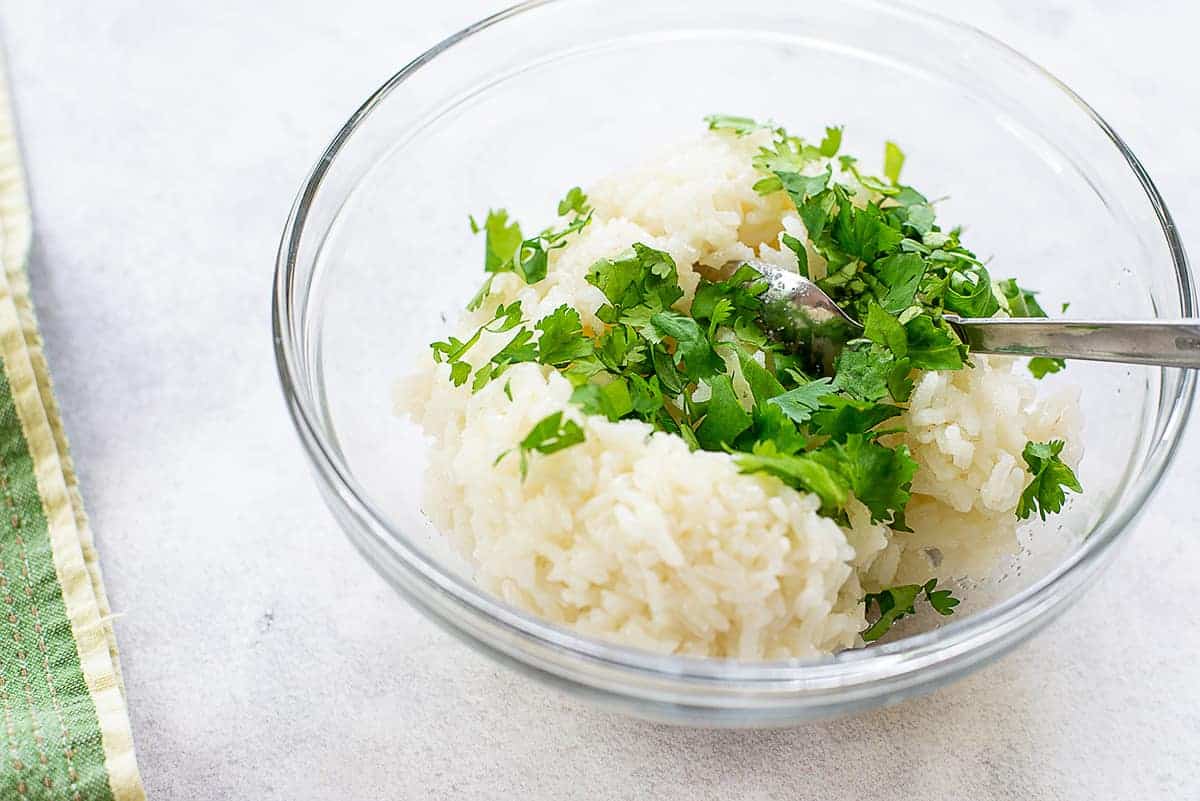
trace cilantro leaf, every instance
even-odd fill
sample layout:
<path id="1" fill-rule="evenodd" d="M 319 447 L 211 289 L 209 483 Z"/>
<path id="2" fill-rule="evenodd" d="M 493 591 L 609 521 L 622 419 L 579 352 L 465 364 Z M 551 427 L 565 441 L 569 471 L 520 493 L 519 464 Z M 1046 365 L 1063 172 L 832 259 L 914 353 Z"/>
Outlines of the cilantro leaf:
<path id="1" fill-rule="evenodd" d="M 808 264 L 808 256 L 807 249 L 804 242 L 789 234 L 785 233 L 781 235 L 781 243 L 794 253 L 797 259 L 797 270 L 800 275 L 806 278 L 810 276 Z"/>
<path id="2" fill-rule="evenodd" d="M 605 416 L 611 421 L 617 421 L 634 410 L 634 403 L 630 393 L 628 384 L 623 378 L 616 378 L 605 384 L 587 383 L 575 388 L 570 398 L 571 402 L 580 406 L 585 413 Z"/>
<path id="3" fill-rule="evenodd" d="M 877 640 L 886 634 L 896 622 L 904 617 L 915 614 L 915 601 L 923 593 L 926 599 L 937 613 L 944 616 L 951 615 L 960 602 L 949 590 L 935 590 L 937 579 L 931 579 L 923 585 L 903 585 L 885 589 L 878 593 L 869 593 L 864 596 L 863 602 L 869 612 L 873 603 L 879 611 L 879 619 L 860 634 L 865 642 L 871 642 Z"/>
<path id="4" fill-rule="evenodd" d="M 1036 293 L 1022 288 L 1017 283 L 1015 279 L 1007 279 L 996 284 L 997 288 L 1005 298 L 1009 313 L 1015 317 L 1044 318 L 1048 316 L 1036 299 Z M 1030 360 L 1028 367 L 1035 378 L 1040 379 L 1049 374 L 1059 372 L 1067 367 L 1064 359 L 1049 357 L 1036 357 Z M 1062 306 L 1063 313 L 1069 308 L 1069 303 Z"/>
<path id="5" fill-rule="evenodd" d="M 903 238 L 902 232 L 891 226 L 876 204 L 871 204 L 863 209 L 858 209 L 850 201 L 839 202 L 839 211 L 832 228 L 833 241 L 847 254 L 854 258 L 872 262 L 879 254 L 889 252 L 898 245 Z"/>
<path id="6" fill-rule="evenodd" d="M 630 251 L 613 259 L 603 259 L 593 264 L 586 277 L 587 281 L 602 291 L 613 311 L 600 317 L 606 322 L 615 322 L 621 311 L 645 304 L 655 311 L 667 310 L 684 294 L 679 285 L 675 262 L 668 253 L 654 249 L 636 242 Z"/>
<path id="7" fill-rule="evenodd" d="M 908 343 L 907 355 L 913 367 L 931 370 L 957 370 L 962 368 L 964 364 L 959 339 L 945 327 L 935 327 L 932 317 L 922 314 L 907 322 L 904 326 Z"/>
<path id="8" fill-rule="evenodd" d="M 834 386 L 855 398 L 865 401 L 878 401 L 887 396 L 889 391 L 888 382 L 889 376 L 895 364 L 895 358 L 892 353 L 882 346 L 860 342 L 847 344 L 839 356 L 835 367 Z"/>
<path id="9" fill-rule="evenodd" d="M 792 390 L 769 399 L 768 403 L 778 406 L 785 416 L 798 424 L 805 423 L 820 406 L 822 398 L 837 391 L 830 378 L 823 378 L 803 384 Z"/>
<path id="10" fill-rule="evenodd" d="M 796 206 L 809 239 L 815 242 L 820 239 L 837 202 L 836 194 L 830 190 L 826 190 Z"/>
<path id="11" fill-rule="evenodd" d="M 465 383 L 471 372 L 471 365 L 463 360 L 466 353 L 478 343 L 484 331 L 495 333 L 503 333 L 523 323 L 523 314 L 520 301 L 516 301 L 509 305 L 499 304 L 491 320 L 478 328 L 467 340 L 463 341 L 451 336 L 445 341 L 431 343 L 434 361 L 438 363 L 446 362 L 451 368 L 450 378 L 455 387 Z M 486 383 L 486 379 L 477 379 Z"/>
<path id="12" fill-rule="evenodd" d="M 754 119 L 746 117 L 720 114 L 713 114 L 705 117 L 704 120 L 708 126 L 709 130 L 726 131 L 731 131 L 739 136 L 743 136 L 763 128 L 768 128 L 772 126 L 757 123 Z"/>
<path id="13" fill-rule="evenodd" d="M 575 215 L 562 230 L 549 229 L 531 238 L 523 238 L 519 224 L 510 220 L 506 209 L 490 210 L 482 227 L 473 217 L 469 217 L 472 233 L 485 232 L 485 272 L 490 274 L 480 289 L 469 302 L 467 308 L 472 311 L 479 309 L 490 293 L 495 275 L 506 272 L 515 272 L 529 285 L 544 279 L 548 268 L 548 251 L 563 246 L 568 235 L 580 231 L 591 222 L 591 213 L 586 197 L 578 187 L 573 187 L 558 205 L 559 217 L 573 211 Z"/>
<path id="14" fill-rule="evenodd" d="M 826 158 L 831 158 L 835 156 L 840 148 L 842 142 L 843 130 L 843 126 L 837 126 L 833 127 L 826 127 L 825 131 L 825 135 L 819 146 L 820 155 Z"/>
<path id="15" fill-rule="evenodd" d="M 1032 357 L 1028 364 L 1028 369 L 1035 378 L 1040 380 L 1048 374 L 1057 373 L 1064 369 L 1066 364 L 1065 360 L 1060 358 L 1046 357 Z"/>
<path id="16" fill-rule="evenodd" d="M 587 196 L 580 187 L 576 186 L 571 188 L 557 206 L 557 210 L 558 216 L 563 217 L 570 213 L 578 215 L 587 215 L 591 210 Z"/>
<path id="17" fill-rule="evenodd" d="M 908 355 L 908 338 L 906 329 L 897 318 L 890 314 L 877 304 L 871 303 L 868 309 L 868 313 L 864 328 L 864 337 L 887 348 L 898 358 L 902 358 Z"/>
<path id="18" fill-rule="evenodd" d="M 930 579 L 922 588 L 927 600 L 937 613 L 943 616 L 950 616 L 961 601 L 954 597 L 950 590 L 935 590 L 937 583 L 936 579 Z"/>
<path id="19" fill-rule="evenodd" d="M 775 454 L 792 455 L 804 449 L 808 442 L 792 421 L 784 415 L 777 405 L 760 403 L 755 405 L 751 412 L 753 419 L 753 428 L 744 433 L 736 445 L 736 451 L 753 452 L 757 449 L 770 446 Z"/>
<path id="20" fill-rule="evenodd" d="M 1027 442 L 1022 455 L 1033 478 L 1021 495 L 1016 513 L 1018 518 L 1027 520 L 1036 510 L 1044 521 L 1047 514 L 1060 512 L 1065 502 L 1064 487 L 1075 492 L 1082 492 L 1082 488 L 1074 472 L 1061 460 L 1060 455 L 1066 443 L 1060 440 L 1053 440 L 1043 443 Z"/>
<path id="21" fill-rule="evenodd" d="M 834 441 L 809 455 L 844 476 L 857 499 L 870 509 L 872 522 L 890 522 L 896 516 L 902 514 L 910 498 L 909 489 L 918 464 L 910 457 L 907 447 L 887 448 L 866 434 L 847 434 L 843 443 Z"/>
<path id="22" fill-rule="evenodd" d="M 957 270 L 950 275 L 947 289 L 943 301 L 946 309 L 967 318 L 987 318 L 992 316 L 1001 308 L 999 300 L 995 296 L 991 279 L 986 269 L 976 266 L 966 270 Z"/>
<path id="23" fill-rule="evenodd" d="M 897 253 L 880 259 L 874 263 L 873 270 L 883 284 L 883 292 L 878 299 L 884 310 L 893 314 L 898 314 L 913 305 L 916 294 L 926 270 L 926 263 L 919 255 L 912 253 Z"/>
<path id="24" fill-rule="evenodd" d="M 752 454 L 737 453 L 734 461 L 742 473 L 762 472 L 775 476 L 791 486 L 814 493 L 821 499 L 821 512 L 828 516 L 842 516 L 851 488 L 840 471 L 832 469 L 809 455 L 788 455 L 779 453 L 770 442 L 754 449 Z"/>
<path id="25" fill-rule="evenodd" d="M 565 304 L 536 323 L 536 329 L 542 332 L 537 343 L 538 352 L 537 357 L 540 363 L 558 366 L 591 355 L 595 348 L 594 341 L 583 332 L 579 312 Z"/>
<path id="26" fill-rule="evenodd" d="M 921 585 L 903 585 L 885 589 L 878 593 L 868 593 L 863 599 L 869 613 L 872 603 L 878 608 L 880 615 L 876 622 L 859 634 L 865 642 L 872 642 L 880 638 L 889 631 L 894 623 L 906 616 L 915 614 L 915 602 L 921 590 Z"/>
<path id="27" fill-rule="evenodd" d="M 784 393 L 784 388 L 777 378 L 756 360 L 746 349 L 740 347 L 736 350 L 741 372 L 750 388 L 756 404 L 764 404 L 770 399 Z"/>
<path id="28" fill-rule="evenodd" d="M 568 418 L 564 420 L 562 411 L 556 411 L 537 422 L 526 436 L 520 442 L 517 447 L 520 454 L 520 474 L 523 482 L 527 475 L 529 454 L 536 453 L 548 455 L 580 443 L 584 441 L 584 432 L 578 424 Z M 499 464 L 513 449 L 509 449 L 498 455 L 494 464 Z"/>
<path id="29" fill-rule="evenodd" d="M 512 260 L 523 240 L 521 229 L 518 223 L 509 219 L 508 212 L 504 209 L 489 210 L 482 229 L 485 234 L 485 271 L 491 273 L 508 271 Z M 475 232 L 481 230 L 472 219 L 472 227 Z"/>
<path id="30" fill-rule="evenodd" d="M 884 168 L 884 175 L 891 183 L 894 186 L 898 185 L 900 173 L 904 164 L 906 158 L 904 152 L 893 142 L 889 141 L 885 143 Z"/>
<path id="31" fill-rule="evenodd" d="M 821 408 L 814 413 L 811 422 L 816 433 L 828 436 L 837 441 L 844 441 L 849 434 L 869 432 L 879 424 L 902 414 L 903 410 L 894 405 L 862 401 L 840 395 L 833 395 L 823 398 Z"/>
<path id="32" fill-rule="evenodd" d="M 491 380 L 500 376 L 511 364 L 525 362 L 535 361 L 537 357 L 537 346 L 531 342 L 533 336 L 532 332 L 522 327 L 517 332 L 512 339 L 485 364 L 477 370 L 472 385 L 472 391 L 477 392 Z"/>
<path id="33" fill-rule="evenodd" d="M 662 311 L 651 316 L 650 322 L 656 332 L 663 337 L 672 337 L 676 344 L 676 365 L 682 369 L 684 374 L 694 380 L 705 378 L 723 370 L 725 364 L 713 349 L 705 332 L 691 317 L 671 311 Z"/>
<path id="34" fill-rule="evenodd" d="M 1008 303 L 1008 310 L 1013 317 L 1024 318 L 1044 318 L 1048 316 L 1036 299 L 1036 293 L 1022 288 L 1017 284 L 1016 280 L 1011 278 L 998 282 L 998 287 Z"/>
<path id="35" fill-rule="evenodd" d="M 731 445 L 741 433 L 752 426 L 752 418 L 741 406 L 734 392 L 730 377 L 722 374 L 714 376 L 707 381 L 712 393 L 708 403 L 707 412 L 701 423 L 695 430 L 696 439 L 703 449 L 710 450 L 719 450 L 725 445 Z"/>

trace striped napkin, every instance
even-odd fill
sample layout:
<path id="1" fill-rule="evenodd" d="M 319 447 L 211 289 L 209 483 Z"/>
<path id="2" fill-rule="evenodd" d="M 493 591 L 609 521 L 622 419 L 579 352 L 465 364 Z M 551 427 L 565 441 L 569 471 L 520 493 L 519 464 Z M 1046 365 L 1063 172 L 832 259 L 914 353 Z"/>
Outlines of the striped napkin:
<path id="1" fill-rule="evenodd" d="M 0 800 L 64 799 L 70 801 L 137 801 L 145 798 L 137 770 L 113 630 L 91 530 L 85 514 L 42 347 L 25 270 L 31 239 L 31 219 L 5 76 L 0 72 L 0 317 L 0 717 Z"/>

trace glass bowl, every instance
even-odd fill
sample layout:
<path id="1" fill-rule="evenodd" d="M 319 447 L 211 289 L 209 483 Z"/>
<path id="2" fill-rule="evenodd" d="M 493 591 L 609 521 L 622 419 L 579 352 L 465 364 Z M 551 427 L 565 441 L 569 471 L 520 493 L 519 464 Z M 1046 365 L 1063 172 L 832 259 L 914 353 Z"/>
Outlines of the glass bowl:
<path id="1" fill-rule="evenodd" d="M 328 505 L 357 548 L 404 597 L 444 627 L 492 657 L 576 694 L 642 717 L 706 725 L 782 725 L 893 702 L 951 681 L 1008 651 L 1059 614 L 1091 585 L 1149 497 L 1171 459 L 1192 402 L 1194 376 L 1181 371 L 1078 363 L 1047 381 L 1078 384 L 1087 424 L 1081 478 L 1087 491 L 1050 524 L 1025 529 L 1022 554 L 994 580 L 979 583 L 963 611 L 938 628 L 820 660 L 757 663 L 665 656 L 597 641 L 535 618 L 480 589 L 419 510 L 424 441 L 412 424 L 393 413 L 393 387 L 481 282 L 481 242 L 469 233 L 466 214 L 503 206 L 533 227 L 551 218 L 561 192 L 644 156 L 647 150 L 699 132 L 704 114 L 720 112 L 775 119 L 800 135 L 818 135 L 826 124 L 846 124 L 846 152 L 871 155 L 891 138 L 907 151 L 906 179 L 942 200 L 938 219 L 972 223 L 966 241 L 1006 274 L 1040 290 L 1047 309 L 1069 300 L 1071 316 L 1122 319 L 1195 316 L 1196 298 L 1182 245 L 1163 201 L 1136 158 L 1100 116 L 1042 68 L 978 30 L 888 3 L 767 0 L 745 6 L 720 0 L 560 0 L 517 5 L 456 34 L 405 66 L 362 105 L 324 152 L 291 210 L 278 255 L 273 312 L 276 353 L 287 404 Z"/>

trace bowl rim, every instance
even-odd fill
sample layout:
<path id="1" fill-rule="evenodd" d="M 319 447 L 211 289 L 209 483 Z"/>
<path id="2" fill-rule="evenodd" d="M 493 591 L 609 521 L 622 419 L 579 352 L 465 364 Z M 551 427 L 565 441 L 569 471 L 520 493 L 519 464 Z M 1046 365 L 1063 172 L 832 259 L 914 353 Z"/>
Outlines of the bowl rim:
<path id="1" fill-rule="evenodd" d="M 817 659 L 756 662 L 659 654 L 592 638 L 514 608 L 470 581 L 446 570 L 412 544 L 360 487 L 336 445 L 323 433 L 317 398 L 305 391 L 303 356 L 292 325 L 298 308 L 293 295 L 301 240 L 310 209 L 332 164 L 348 140 L 390 92 L 438 56 L 481 31 L 544 6 L 565 6 L 578 0 L 527 0 L 473 23 L 434 45 L 404 66 L 371 95 L 340 128 L 309 173 L 290 210 L 277 253 L 272 302 L 272 328 L 277 369 L 290 416 L 329 505 L 344 508 L 362 531 L 378 541 L 370 548 L 356 542 L 376 568 L 445 627 L 496 656 L 508 657 L 556 678 L 570 680 L 575 671 L 555 662 L 538 667 L 528 659 L 527 647 L 571 656 L 597 667 L 677 685 L 712 687 L 738 686 L 737 704 L 751 700 L 744 693 L 768 693 L 777 704 L 782 693 L 801 703 L 805 696 L 875 687 L 876 694 L 962 671 L 996 655 L 1050 621 L 1076 594 L 1054 594 L 1064 582 L 1080 587 L 1103 566 L 1113 547 L 1140 514 L 1175 455 L 1193 403 L 1196 375 L 1184 370 L 1172 398 L 1166 417 L 1162 417 L 1127 500 L 1097 524 L 1084 543 L 1040 580 L 998 604 L 938 628 L 867 649 L 856 649 Z M 1101 129 L 1128 165 L 1152 206 L 1174 265 L 1181 315 L 1194 317 L 1198 299 L 1188 259 L 1172 217 L 1160 193 L 1138 158 L 1104 118 L 1056 76 L 1007 44 L 976 27 L 904 4 L 877 0 L 850 0 L 849 4 L 909 18 L 974 38 L 980 45 L 1003 52 L 1057 88 Z M 390 550 L 407 577 L 425 583 L 437 596 L 435 603 L 388 573 L 378 558 L 379 547 Z M 452 607 L 518 641 L 505 644 L 484 639 L 446 612 Z M 576 676 L 576 682 L 596 689 L 600 684 Z"/>

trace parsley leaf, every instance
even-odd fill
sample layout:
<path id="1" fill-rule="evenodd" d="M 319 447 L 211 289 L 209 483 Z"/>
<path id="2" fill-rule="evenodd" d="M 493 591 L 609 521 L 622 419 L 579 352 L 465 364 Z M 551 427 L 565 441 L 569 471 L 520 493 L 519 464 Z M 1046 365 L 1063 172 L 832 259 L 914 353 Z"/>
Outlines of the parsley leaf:
<path id="1" fill-rule="evenodd" d="M 1061 461 L 1060 455 L 1066 444 L 1059 439 L 1043 443 L 1027 442 L 1022 455 L 1033 478 L 1021 495 L 1016 514 L 1019 519 L 1028 519 L 1036 510 L 1044 521 L 1048 512 L 1055 513 L 1060 512 L 1065 502 L 1064 487 L 1075 492 L 1082 492 L 1082 488 L 1072 469 Z"/>

